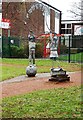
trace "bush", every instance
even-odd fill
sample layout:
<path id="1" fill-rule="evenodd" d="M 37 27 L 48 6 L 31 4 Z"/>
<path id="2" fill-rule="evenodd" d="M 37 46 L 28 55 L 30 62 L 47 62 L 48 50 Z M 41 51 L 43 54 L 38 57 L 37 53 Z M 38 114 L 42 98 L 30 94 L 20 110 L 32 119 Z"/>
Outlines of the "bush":
<path id="1" fill-rule="evenodd" d="M 27 53 L 25 52 L 25 48 L 24 47 L 20 47 L 12 45 L 10 49 L 11 49 L 11 57 L 14 58 L 26 58 L 27 57 Z"/>
<path id="2" fill-rule="evenodd" d="M 83 48 L 78 48 L 77 51 L 77 53 L 83 52 Z"/>
<path id="3" fill-rule="evenodd" d="M 71 53 L 73 54 L 77 53 L 77 48 L 71 48 Z"/>
<path id="4" fill-rule="evenodd" d="M 19 49 L 19 42 L 20 42 L 20 39 L 16 37 L 10 36 L 10 39 L 7 36 L 2 36 L 2 57 L 8 58 L 8 57 L 17 57 L 17 51 Z M 11 40 L 14 40 L 14 43 L 12 45 Z M 10 41 L 9 40 L 10 40 Z"/>
<path id="5" fill-rule="evenodd" d="M 37 43 L 36 46 L 36 55 L 35 53 L 36 58 L 40 58 L 43 57 L 43 45 L 41 43 Z"/>
<path id="6" fill-rule="evenodd" d="M 11 51 L 11 57 L 15 57 L 16 58 L 17 57 L 17 53 L 18 47 L 13 45 L 13 46 L 10 47 Z"/>
<path id="7" fill-rule="evenodd" d="M 20 39 L 21 38 L 16 37 L 12 37 L 11 35 L 10 40 L 14 40 L 14 43 L 10 43 L 12 42 L 9 43 L 9 40 L 8 37 L 4 36 L 2 38 L 2 44 L 3 42 L 2 47 L 2 57 L 7 58 L 9 57 L 10 59 L 10 57 L 15 58 L 28 58 L 29 54 L 29 47 L 27 43 L 24 45 L 22 44 L 24 43 L 21 44 L 22 46 L 20 46 L 20 42 L 22 42 Z M 40 58 L 43 57 L 43 44 L 41 43 L 37 43 L 36 46 L 36 51 L 35 49 L 36 53 L 35 54 L 36 58 Z"/>
<path id="8" fill-rule="evenodd" d="M 60 54 L 64 54 L 68 53 L 68 50 L 66 45 L 60 45 Z"/>
<path id="9" fill-rule="evenodd" d="M 4 57 L 8 58 L 9 56 L 9 49 L 7 45 L 5 45 L 4 47 L 3 45 L 2 53 L 2 57 Z"/>

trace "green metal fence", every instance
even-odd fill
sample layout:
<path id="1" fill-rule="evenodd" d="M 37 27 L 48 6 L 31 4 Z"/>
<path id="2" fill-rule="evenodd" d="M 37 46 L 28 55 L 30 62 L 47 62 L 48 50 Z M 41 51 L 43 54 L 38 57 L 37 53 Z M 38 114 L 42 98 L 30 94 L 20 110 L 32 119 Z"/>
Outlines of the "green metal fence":
<path id="1" fill-rule="evenodd" d="M 16 46 L 19 47 L 20 40 L 16 37 L 10 37 L 2 36 L 2 57 L 6 57 L 10 58 L 12 54 L 12 46 Z"/>
<path id="2" fill-rule="evenodd" d="M 61 46 L 60 51 L 64 51 L 62 52 L 61 52 L 59 56 L 59 60 L 64 60 L 70 62 L 79 62 L 79 63 L 83 62 L 82 57 L 83 52 L 82 54 L 83 50 L 83 35 L 79 35 L 79 36 L 74 35 L 72 36 L 66 36 L 63 38 L 61 38 L 62 43 L 61 41 L 62 46 L 66 46 L 64 48 L 64 50 Z"/>
<path id="3" fill-rule="evenodd" d="M 61 37 L 60 42 L 59 48 L 60 50 L 60 54 L 58 60 L 61 60 L 71 62 L 79 62 L 79 63 L 83 62 L 82 58 L 83 52 L 83 35 L 79 35 L 81 36 L 67 36 Z M 16 37 L 2 37 L 2 57 L 7 57 L 12 58 L 10 57 L 17 58 L 28 58 L 28 43 L 27 38 L 22 38 L 20 39 Z M 41 41 L 37 42 L 36 51 L 36 58 L 43 57 L 43 42 L 39 42 Z"/>

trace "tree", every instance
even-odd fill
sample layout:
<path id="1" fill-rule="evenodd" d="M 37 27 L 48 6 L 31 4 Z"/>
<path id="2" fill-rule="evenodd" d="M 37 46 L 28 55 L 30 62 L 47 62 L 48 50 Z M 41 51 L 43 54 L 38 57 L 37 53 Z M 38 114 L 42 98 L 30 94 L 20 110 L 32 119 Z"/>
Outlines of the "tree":
<path id="1" fill-rule="evenodd" d="M 71 10 L 68 10 L 69 13 L 70 11 L 72 18 L 79 20 L 83 20 L 83 0 L 79 0 L 78 2 L 73 2 L 71 6 Z"/>
<path id="2" fill-rule="evenodd" d="M 11 34 L 13 34 L 17 36 L 22 36 L 22 28 L 24 31 L 23 27 L 24 29 L 24 20 L 25 14 L 24 3 L 18 2 L 3 2 L 2 5 L 2 18 L 9 19 L 10 19 L 11 23 Z M 4 29 L 3 32 L 5 35 L 6 33 L 6 29 L 4 33 Z"/>
<path id="3" fill-rule="evenodd" d="M 44 31 L 44 17 L 42 13 L 43 13 L 42 10 L 38 9 L 36 9 L 30 14 L 28 14 L 28 12 L 32 5 L 36 3 L 34 2 L 3 2 L 2 7 L 3 8 L 2 11 L 2 18 L 10 19 L 11 23 L 11 35 L 21 37 L 19 38 L 26 37 L 27 37 L 27 35 L 30 30 L 30 29 L 34 31 L 34 34 L 39 35 Z M 7 32 L 6 30 L 4 31 L 3 29 L 3 35 L 5 34 L 7 37 Z"/>

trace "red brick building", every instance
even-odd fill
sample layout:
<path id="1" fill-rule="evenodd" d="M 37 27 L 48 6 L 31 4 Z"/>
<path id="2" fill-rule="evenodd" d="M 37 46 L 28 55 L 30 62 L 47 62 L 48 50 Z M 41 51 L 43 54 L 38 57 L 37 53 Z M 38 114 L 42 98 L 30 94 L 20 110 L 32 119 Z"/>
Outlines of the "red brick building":
<path id="1" fill-rule="evenodd" d="M 48 32 L 51 30 L 52 32 L 61 33 L 61 11 L 44 2 L 43 3 L 37 2 L 12 2 L 6 3 L 8 2 L 3 2 L 2 7 L 2 18 L 5 18 L 10 19 L 11 23 L 11 36 L 26 37 L 27 37 L 27 36 L 29 32 L 29 30 L 33 30 L 35 35 L 37 36 L 43 33 Z M 7 35 L 7 30 L 3 30 L 3 35 Z"/>

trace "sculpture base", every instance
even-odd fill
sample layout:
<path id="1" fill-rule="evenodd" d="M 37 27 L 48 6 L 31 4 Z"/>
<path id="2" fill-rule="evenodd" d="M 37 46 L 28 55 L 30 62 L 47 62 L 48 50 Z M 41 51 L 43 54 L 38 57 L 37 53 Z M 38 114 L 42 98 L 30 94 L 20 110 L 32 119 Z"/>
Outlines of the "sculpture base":
<path id="1" fill-rule="evenodd" d="M 70 81 L 70 77 L 67 77 L 69 76 L 65 73 L 67 72 L 65 71 L 61 68 L 55 68 L 57 69 L 53 68 L 51 70 L 51 79 L 50 77 L 49 81 L 60 81 L 58 82 L 66 81 Z"/>

